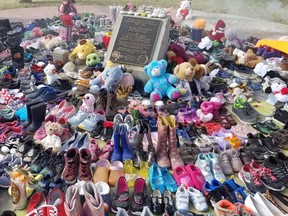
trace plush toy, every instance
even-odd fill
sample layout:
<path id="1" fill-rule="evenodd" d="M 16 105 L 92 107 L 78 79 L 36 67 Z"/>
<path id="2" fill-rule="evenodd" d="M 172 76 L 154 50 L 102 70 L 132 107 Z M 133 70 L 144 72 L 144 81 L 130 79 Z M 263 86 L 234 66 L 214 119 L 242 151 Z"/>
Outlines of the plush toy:
<path id="1" fill-rule="evenodd" d="M 107 89 L 107 91 L 112 91 L 116 92 L 116 88 L 117 89 L 119 83 L 126 74 L 124 75 L 122 68 L 119 66 L 113 66 L 115 65 L 111 62 L 109 62 L 102 73 L 94 79 L 89 82 L 90 86 L 90 92 L 94 94 L 97 94 L 100 90 L 101 89 Z"/>
<path id="2" fill-rule="evenodd" d="M 102 72 L 104 69 L 100 59 L 98 55 L 99 54 L 93 53 L 89 54 L 86 58 L 86 65 L 87 67 L 85 71 L 90 71 L 94 73 L 98 72 Z M 91 78 L 91 77 L 92 76 L 88 77 Z"/>
<path id="3" fill-rule="evenodd" d="M 50 85 L 57 81 L 57 80 L 61 79 L 57 72 L 56 67 L 55 65 L 50 62 L 49 62 L 45 68 L 44 67 L 44 72 L 46 76 L 47 80 L 47 84 Z"/>
<path id="4" fill-rule="evenodd" d="M 288 100 L 288 89 L 286 84 L 284 83 L 273 83 L 270 87 L 271 92 L 279 102 L 287 102 Z M 266 93 L 271 93 L 268 90 L 269 89 L 266 89 Z"/>
<path id="5" fill-rule="evenodd" d="M 225 29 L 225 47 L 232 47 L 237 48 L 241 50 L 243 49 L 243 43 L 242 41 L 238 36 L 235 29 L 227 28 L 229 29 Z"/>
<path id="6" fill-rule="evenodd" d="M 214 97 L 209 100 L 211 101 L 205 101 L 201 103 L 200 107 L 201 108 L 197 110 L 196 113 L 199 118 L 200 121 L 204 122 L 208 122 L 212 120 L 214 118 L 218 117 L 219 113 L 219 110 L 222 104 L 218 98 Z"/>
<path id="7" fill-rule="evenodd" d="M 185 62 L 181 64 L 176 66 L 174 70 L 174 75 L 176 75 L 177 76 L 179 80 L 177 84 L 176 83 L 176 88 L 180 90 L 182 100 L 187 100 L 187 101 L 191 99 L 192 97 L 192 92 L 189 83 L 186 79 L 187 77 L 190 79 L 192 79 L 194 77 L 195 73 L 195 71 L 192 65 L 188 62 Z"/>
<path id="8" fill-rule="evenodd" d="M 177 9 L 176 18 L 176 19 L 180 22 L 184 20 L 192 20 L 192 8 L 191 3 L 192 5 L 192 0 L 183 0 L 185 1 L 181 1 L 179 5 L 181 6 Z"/>
<path id="9" fill-rule="evenodd" d="M 85 94 L 82 100 L 82 105 L 80 106 L 80 110 L 90 113 L 92 113 L 94 110 L 95 99 L 94 95 L 90 94 Z"/>
<path id="10" fill-rule="evenodd" d="M 45 123 L 45 130 L 47 135 L 44 139 L 34 141 L 38 144 L 42 144 L 45 149 L 47 149 L 52 148 L 52 152 L 54 153 L 58 153 L 60 151 L 61 147 L 61 140 L 60 136 L 61 136 L 64 130 L 64 128 L 58 123 L 47 121 L 49 122 Z"/>
<path id="11" fill-rule="evenodd" d="M 180 91 L 172 86 L 178 82 L 178 78 L 174 75 L 173 75 L 166 73 L 167 64 L 166 60 L 163 59 L 159 61 L 156 60 L 152 61 L 148 66 L 147 64 L 144 68 L 144 72 L 150 77 L 150 80 L 145 84 L 144 88 L 144 92 L 150 94 L 150 99 L 154 102 L 161 100 L 164 96 L 168 96 L 169 99 L 173 100 L 177 100 L 181 95 Z"/>
<path id="12" fill-rule="evenodd" d="M 46 50 L 50 50 L 55 47 L 59 46 L 65 43 L 65 42 L 61 37 L 52 35 L 48 34 L 50 35 L 42 36 L 39 41 L 39 42 Z"/>
<path id="13" fill-rule="evenodd" d="M 209 36 L 211 39 L 211 40 L 215 41 L 222 42 L 225 37 L 225 33 L 224 32 L 226 25 L 224 21 L 222 20 L 218 20 L 215 24 L 214 28 L 213 30 L 209 32 Z"/>
<path id="14" fill-rule="evenodd" d="M 196 19 L 193 24 L 193 27 L 191 31 L 191 37 L 193 41 L 200 42 L 202 38 L 205 38 L 203 37 L 207 36 L 207 32 L 205 30 L 206 24 L 206 20 L 204 19 Z"/>
<path id="15" fill-rule="evenodd" d="M 190 88 L 193 93 L 202 95 L 202 91 L 201 90 L 203 86 L 202 85 L 200 81 L 201 77 L 202 77 L 207 73 L 206 68 L 206 66 L 202 64 L 198 64 L 196 60 L 197 59 L 192 58 L 188 61 L 193 67 L 195 72 L 193 77 L 191 77 L 187 76 L 186 78 L 190 85 Z"/>
<path id="16" fill-rule="evenodd" d="M 264 59 L 264 58 L 260 56 L 257 56 L 253 51 L 249 49 L 243 56 L 239 58 L 238 56 L 238 60 L 235 62 L 238 64 L 242 64 L 250 68 L 255 68 L 257 64 L 265 60 Z M 236 50 L 235 48 L 234 52 Z M 242 52 L 240 51 L 239 51 L 240 53 Z"/>
<path id="17" fill-rule="evenodd" d="M 75 6 L 76 1 L 74 0 L 63 0 L 61 5 L 58 7 L 58 11 L 61 13 L 59 14 L 60 16 L 65 15 L 69 15 L 73 16 L 77 14 L 77 10 Z"/>
<path id="18" fill-rule="evenodd" d="M 86 59 L 88 55 L 92 53 L 96 53 L 96 48 L 92 42 L 92 41 L 84 39 L 82 40 L 81 40 L 77 46 L 70 55 L 69 58 L 70 61 L 75 63 L 79 65 L 84 64 L 86 63 Z"/>
<path id="19" fill-rule="evenodd" d="M 245 89 L 242 89 L 238 87 L 237 87 L 235 88 L 234 89 L 232 95 L 233 102 L 236 102 L 236 99 L 239 97 L 243 99 L 248 101 L 249 103 L 252 102 L 253 102 L 253 97 L 250 96 L 252 95 L 248 93 L 250 92 L 245 92 Z"/>

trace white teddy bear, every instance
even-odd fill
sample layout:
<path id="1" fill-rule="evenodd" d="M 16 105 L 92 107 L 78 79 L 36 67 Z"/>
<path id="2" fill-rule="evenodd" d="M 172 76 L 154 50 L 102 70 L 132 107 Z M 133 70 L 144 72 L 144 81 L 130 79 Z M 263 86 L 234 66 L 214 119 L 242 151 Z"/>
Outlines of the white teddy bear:
<path id="1" fill-rule="evenodd" d="M 56 67 L 55 65 L 49 62 L 45 68 L 44 67 L 44 72 L 46 76 L 47 80 L 47 84 L 50 85 L 57 81 L 57 80 L 61 79 L 57 72 Z"/>
<path id="2" fill-rule="evenodd" d="M 191 3 L 192 5 L 192 0 L 183 0 L 185 1 L 181 1 L 179 5 L 180 5 L 180 8 L 177 10 L 176 17 L 178 21 L 188 20 L 192 20 L 192 8 Z"/>

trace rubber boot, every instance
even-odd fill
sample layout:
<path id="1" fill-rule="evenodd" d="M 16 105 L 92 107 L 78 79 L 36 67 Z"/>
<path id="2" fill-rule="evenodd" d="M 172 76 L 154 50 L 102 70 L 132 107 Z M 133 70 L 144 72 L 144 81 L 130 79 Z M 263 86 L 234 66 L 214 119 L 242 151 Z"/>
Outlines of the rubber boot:
<path id="1" fill-rule="evenodd" d="M 128 131 L 129 127 L 128 124 L 122 124 L 120 130 L 120 137 L 123 150 L 122 159 L 122 161 L 124 161 L 128 159 L 133 160 L 134 158 L 134 156 L 133 151 L 132 151 L 128 141 Z"/>
<path id="2" fill-rule="evenodd" d="M 47 104 L 45 103 L 42 103 L 35 105 L 31 107 L 31 111 L 32 121 L 30 125 L 26 128 L 26 132 L 29 134 L 34 134 L 41 126 L 44 121 L 46 116 L 46 112 Z"/>
<path id="3" fill-rule="evenodd" d="M 116 95 L 113 91 L 109 91 L 111 92 L 108 92 L 107 97 L 106 110 L 106 114 L 107 120 L 112 120 L 113 122 L 114 117 L 117 113 L 118 111 L 117 106 L 117 102 Z"/>
<path id="4" fill-rule="evenodd" d="M 113 150 L 113 152 L 110 159 L 111 162 L 117 161 L 121 161 L 122 159 L 122 149 L 120 145 L 120 128 L 121 128 L 120 124 L 116 124 L 114 127 L 113 140 L 114 145 Z"/>
<path id="5" fill-rule="evenodd" d="M 177 150 L 177 145 L 176 128 L 176 123 L 175 116 L 171 115 L 168 118 L 167 116 L 167 121 L 169 126 L 168 141 L 169 152 L 169 156 L 172 168 L 173 169 L 178 166 L 184 166 L 184 163 Z"/>
<path id="6" fill-rule="evenodd" d="M 168 132 L 168 124 L 167 119 L 163 116 L 158 116 L 157 126 L 158 130 L 158 141 L 156 150 L 156 154 L 157 162 L 160 167 L 165 167 L 169 168 L 171 165 L 169 159 L 167 150 Z"/>
<path id="7" fill-rule="evenodd" d="M 107 93 L 106 89 L 101 89 L 99 93 L 97 94 L 95 104 L 96 102 L 96 111 L 99 110 L 104 110 L 105 112 L 106 108 Z"/>
<path id="8" fill-rule="evenodd" d="M 129 140 L 130 147 L 131 147 L 134 152 L 134 158 L 133 163 L 136 168 L 140 168 L 140 162 L 144 160 L 143 155 L 143 143 L 144 131 L 143 122 L 142 120 L 138 120 L 136 126 L 137 130 L 135 135 L 134 136 L 132 140 Z"/>
<path id="9" fill-rule="evenodd" d="M 18 69 L 23 69 L 24 67 L 24 51 L 23 47 L 19 46 L 12 46 L 14 47 L 10 47 L 10 49 L 12 60 L 12 65 L 14 66 Z"/>
<path id="10" fill-rule="evenodd" d="M 32 106 L 41 103 L 38 101 L 32 101 L 26 104 L 27 116 L 27 120 L 21 124 L 24 128 L 28 127 L 32 122 L 32 118 L 31 109 Z"/>

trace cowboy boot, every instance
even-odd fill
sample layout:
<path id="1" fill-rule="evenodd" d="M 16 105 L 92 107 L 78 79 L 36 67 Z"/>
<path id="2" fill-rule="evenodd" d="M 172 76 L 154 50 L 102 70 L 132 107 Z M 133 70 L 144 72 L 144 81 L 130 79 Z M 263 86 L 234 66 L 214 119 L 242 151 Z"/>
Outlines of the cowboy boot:
<path id="1" fill-rule="evenodd" d="M 168 124 L 167 119 L 163 116 L 158 116 L 157 126 L 158 128 L 158 140 L 156 154 L 157 162 L 160 167 L 165 167 L 169 168 L 171 165 L 169 159 L 167 150 L 168 132 Z"/>
<path id="2" fill-rule="evenodd" d="M 110 91 L 109 93 L 108 91 L 107 97 L 106 110 L 106 114 L 107 120 L 112 120 L 112 122 L 115 115 L 116 115 L 118 111 L 117 106 L 116 94 L 112 91 Z"/>
<path id="3" fill-rule="evenodd" d="M 176 123 L 175 116 L 171 115 L 168 118 L 167 116 L 167 120 L 169 127 L 168 141 L 169 151 L 169 156 L 171 163 L 172 169 L 173 169 L 178 166 L 184 166 L 184 163 L 177 150 L 177 146 L 176 129 Z"/>
<path id="4" fill-rule="evenodd" d="M 97 94 L 95 104 L 96 102 L 96 110 L 104 110 L 105 112 L 106 108 L 106 105 L 107 93 L 106 89 L 101 89 L 99 93 Z"/>

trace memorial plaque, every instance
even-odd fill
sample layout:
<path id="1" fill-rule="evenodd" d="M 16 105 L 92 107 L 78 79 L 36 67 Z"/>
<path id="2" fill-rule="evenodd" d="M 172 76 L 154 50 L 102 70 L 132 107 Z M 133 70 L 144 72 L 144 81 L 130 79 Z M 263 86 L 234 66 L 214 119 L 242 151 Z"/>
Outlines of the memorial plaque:
<path id="1" fill-rule="evenodd" d="M 158 42 L 157 38 L 161 29 L 162 22 L 158 19 L 147 19 L 139 17 L 124 16 L 114 44 L 110 58 L 111 61 L 122 64 L 127 64 L 140 66 L 144 66 L 148 64 L 152 60 L 153 52 L 155 48 L 156 43 Z"/>

